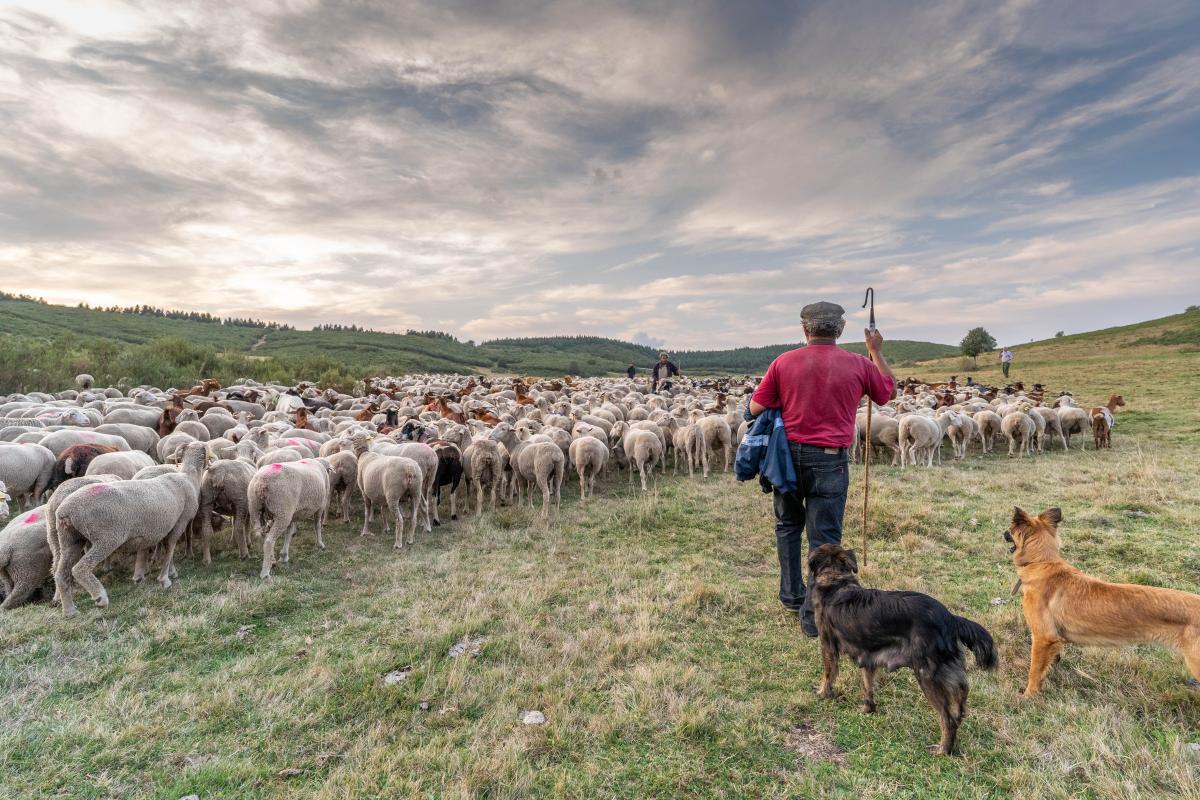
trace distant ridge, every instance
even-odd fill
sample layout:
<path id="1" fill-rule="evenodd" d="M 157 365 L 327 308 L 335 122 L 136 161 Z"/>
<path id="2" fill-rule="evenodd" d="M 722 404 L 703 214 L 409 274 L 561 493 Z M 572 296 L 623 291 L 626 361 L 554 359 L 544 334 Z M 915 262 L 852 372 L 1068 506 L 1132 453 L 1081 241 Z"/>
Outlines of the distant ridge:
<path id="1" fill-rule="evenodd" d="M 422 371 L 548 375 L 575 374 L 585 376 L 623 373 L 631 363 L 644 372 L 657 359 L 658 348 L 603 337 L 571 336 L 504 338 L 474 344 L 437 331 L 412 331 L 399 335 L 331 324 L 307 331 L 261 320 L 223 319 L 212 315 L 142 306 L 120 309 L 54 305 L 36 298 L 0 292 L 0 337 L 6 337 L 8 353 L 45 351 L 47 341 L 60 345 L 31 363 L 27 359 L 0 370 L 0 391 L 11 390 L 10 384 L 28 385 L 33 373 L 39 386 L 50 381 L 46 374 L 101 370 L 96 362 L 113 361 L 113 381 L 125 377 L 140 383 L 168 383 L 183 369 L 195 368 L 221 374 L 277 380 L 321 379 L 327 382 L 351 382 L 368 374 Z M 778 354 L 800 345 L 781 344 L 720 350 L 671 351 L 685 372 L 712 374 L 760 374 Z M 955 346 L 895 339 L 884 344 L 887 356 L 898 363 L 949 356 L 959 352 Z M 155 370 L 143 365 L 160 362 L 163 340 L 172 340 L 163 364 Z M 845 349 L 865 353 L 862 343 L 849 342 Z M 179 382 L 194 380 L 196 373 L 190 373 Z"/>

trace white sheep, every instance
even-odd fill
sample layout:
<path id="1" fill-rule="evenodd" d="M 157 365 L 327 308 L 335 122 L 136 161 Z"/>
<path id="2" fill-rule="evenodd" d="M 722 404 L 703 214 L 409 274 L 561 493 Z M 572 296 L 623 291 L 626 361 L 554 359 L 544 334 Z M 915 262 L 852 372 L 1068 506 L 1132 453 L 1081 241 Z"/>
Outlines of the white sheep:
<path id="1" fill-rule="evenodd" d="M 375 504 L 383 505 L 383 534 L 387 533 L 389 511 L 394 522 L 395 531 L 394 548 L 401 549 L 405 542 L 405 521 L 401 509 L 403 502 L 411 507 L 411 521 L 408 544 L 414 544 L 421 502 L 424 495 L 424 477 L 422 469 L 415 460 L 402 456 L 385 455 L 368 451 L 358 459 L 358 487 L 364 502 L 364 519 L 361 536 L 369 535 Z"/>
<path id="2" fill-rule="evenodd" d="M 630 466 L 629 481 L 633 483 L 633 465 L 637 468 L 641 481 L 642 491 L 648 491 L 646 479 L 647 472 L 653 473 L 654 467 L 663 460 L 664 452 L 660 437 L 651 431 L 636 429 L 626 430 L 621 440 L 621 445 Z"/>
<path id="3" fill-rule="evenodd" d="M 995 412 L 987 408 L 974 414 L 974 420 L 976 424 L 983 453 L 989 453 L 993 449 L 995 437 L 1002 433 L 1002 418 Z"/>
<path id="4" fill-rule="evenodd" d="M 605 441 L 591 435 L 585 435 L 574 440 L 571 444 L 569 452 L 570 458 L 579 478 L 580 485 L 581 501 L 585 503 L 588 497 L 594 493 L 594 487 L 596 476 L 605 468 L 609 455 L 609 449 Z M 602 433 L 602 429 L 596 428 Z"/>
<path id="5" fill-rule="evenodd" d="M 549 518 L 548 504 L 552 490 L 556 499 L 556 514 L 561 505 L 561 488 L 564 476 L 566 459 L 561 448 L 552 441 L 530 441 L 514 455 L 514 473 L 519 474 L 524 484 L 529 486 L 529 504 L 533 507 L 533 486 L 535 485 L 541 490 L 543 499 L 542 514 L 543 518 Z"/>
<path id="6" fill-rule="evenodd" d="M 108 607 L 107 591 L 94 574 L 96 567 L 119 547 L 139 551 L 133 579 L 140 582 L 145 572 L 144 552 L 161 543 L 166 547 L 158 581 L 163 588 L 170 588 L 175 546 L 198 510 L 200 481 L 206 455 L 203 445 L 196 443 L 186 448 L 179 471 L 147 480 L 92 485 L 72 494 L 58 507 L 55 524 L 59 541 L 59 555 L 55 578 L 57 591 L 66 617 L 76 614 L 70 577 L 90 593 L 98 608 Z M 91 545 L 85 554 L 82 549 L 87 542 Z"/>
<path id="7" fill-rule="evenodd" d="M 899 421 L 897 434 L 900 451 L 900 465 L 903 470 L 908 463 L 918 464 L 918 456 L 925 460 L 927 467 L 932 467 L 935 455 L 940 449 L 944 431 L 935 419 L 919 413 L 905 414 Z"/>
<path id="8" fill-rule="evenodd" d="M 295 462 L 270 464 L 257 470 L 248 487 L 247 494 L 249 515 L 256 530 L 263 538 L 263 559 L 260 578 L 269 578 L 275 561 L 275 542 L 283 535 L 281 562 L 288 563 L 290 556 L 290 544 L 299 522 L 310 519 L 315 521 L 317 547 L 324 550 L 323 529 L 328 506 L 330 474 L 328 463 L 321 459 L 306 459 Z"/>
<path id="9" fill-rule="evenodd" d="M 1027 414 L 1020 410 L 1015 410 L 1002 418 L 1001 432 L 1009 441 L 1009 458 L 1014 456 L 1018 441 L 1020 442 L 1020 456 L 1029 455 L 1030 443 L 1037 429 L 1035 421 Z"/>
<path id="10" fill-rule="evenodd" d="M 127 452 L 103 453 L 92 459 L 84 475 L 112 474 L 127 480 L 132 478 L 140 470 L 146 467 L 154 466 L 155 462 L 150 456 L 140 450 L 132 450 Z"/>
<path id="11" fill-rule="evenodd" d="M 56 457 L 54 453 L 40 444 L 27 443 L 23 444 L 0 445 L 0 479 L 6 487 L 6 495 L 20 502 L 26 509 L 39 504 L 51 479 Z"/>
<path id="12" fill-rule="evenodd" d="M 47 581 L 51 574 L 52 556 L 46 538 L 46 506 L 41 506 L 19 515 L 0 531 L 0 593 L 3 597 L 0 609 L 9 610 L 26 602 L 31 595 Z"/>

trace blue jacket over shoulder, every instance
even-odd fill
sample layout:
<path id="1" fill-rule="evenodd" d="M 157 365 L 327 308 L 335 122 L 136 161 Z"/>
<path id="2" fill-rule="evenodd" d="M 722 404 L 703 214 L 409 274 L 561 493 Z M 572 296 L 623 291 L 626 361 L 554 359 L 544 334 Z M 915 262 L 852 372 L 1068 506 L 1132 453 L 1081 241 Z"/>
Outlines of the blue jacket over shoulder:
<path id="1" fill-rule="evenodd" d="M 784 493 L 794 492 L 797 488 L 797 477 L 788 442 L 781 412 L 775 409 L 767 409 L 754 420 L 745 437 L 738 447 L 735 462 L 735 474 L 738 481 L 746 481 L 758 476 L 764 493 L 770 492 L 773 488 Z"/>

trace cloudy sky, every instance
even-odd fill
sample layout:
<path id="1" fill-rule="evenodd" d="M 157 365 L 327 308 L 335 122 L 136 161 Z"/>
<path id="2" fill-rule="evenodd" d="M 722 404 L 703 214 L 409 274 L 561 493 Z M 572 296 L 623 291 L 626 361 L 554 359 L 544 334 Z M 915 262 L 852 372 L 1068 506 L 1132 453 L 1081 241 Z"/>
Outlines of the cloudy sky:
<path id="1" fill-rule="evenodd" d="M 1200 300 L 1200 4 L 1180 2 L 857 2 L 451 1 L 420 2 L 0 0 L 0 287 L 70 303 L 146 303 L 292 322 L 352 322 L 380 329 L 435 328 L 478 340 L 509 335 L 590 333 L 691 348 L 797 341 L 799 306 L 816 299 L 833 299 L 856 313 L 866 285 L 876 286 L 880 327 L 889 336 L 955 342 L 976 323 L 1010 343 L 1174 313 Z"/>

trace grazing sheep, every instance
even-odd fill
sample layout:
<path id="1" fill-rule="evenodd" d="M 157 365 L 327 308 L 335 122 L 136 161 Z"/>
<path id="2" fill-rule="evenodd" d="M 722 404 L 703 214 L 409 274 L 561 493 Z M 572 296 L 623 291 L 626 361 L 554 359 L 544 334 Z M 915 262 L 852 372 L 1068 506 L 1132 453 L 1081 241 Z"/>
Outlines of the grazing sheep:
<path id="1" fill-rule="evenodd" d="M 434 496 L 433 503 L 435 524 L 440 524 L 439 510 L 442 486 L 449 486 L 451 520 L 457 520 L 456 503 L 456 496 L 464 471 L 461 451 L 458 446 L 448 441 L 438 439 L 430 443 L 439 459 L 437 471 L 433 485 Z"/>
<path id="2" fill-rule="evenodd" d="M 197 519 L 200 525 L 200 538 L 204 561 L 206 565 L 211 563 L 211 540 L 213 533 L 213 514 L 232 517 L 232 534 L 241 559 L 249 558 L 250 514 L 248 496 L 250 483 L 256 472 L 255 466 L 246 458 L 219 459 L 206 470 L 201 483 Z"/>
<path id="3" fill-rule="evenodd" d="M 464 454 L 468 486 L 474 485 L 476 493 L 476 516 L 482 516 L 484 494 L 486 490 L 490 492 L 491 510 L 496 511 L 497 490 L 502 489 L 507 461 L 507 456 L 499 442 L 486 438 L 472 443 Z"/>
<path id="4" fill-rule="evenodd" d="M 605 468 L 609 455 L 608 444 L 593 436 L 588 435 L 579 437 L 572 442 L 569 451 L 570 459 L 579 477 L 581 497 L 581 501 L 585 503 L 590 495 L 594 494 L 594 487 L 596 476 Z"/>
<path id="5" fill-rule="evenodd" d="M 75 377 L 75 381 L 78 387 L 82 390 L 90 390 L 96 381 L 92 375 L 85 373 L 81 373 Z"/>
<path id="6" fill-rule="evenodd" d="M 1058 408 L 1059 424 L 1065 445 L 1069 449 L 1071 438 L 1074 434 L 1081 434 L 1085 435 L 1092 432 L 1091 418 L 1088 410 L 1077 406 L 1062 405 Z M 1080 450 L 1085 449 L 1082 444 Z"/>
<path id="7" fill-rule="evenodd" d="M 977 427 L 983 453 L 989 453 L 993 449 L 995 437 L 1002 433 L 1002 419 L 999 414 L 991 410 L 981 410 L 973 416 Z"/>
<path id="8" fill-rule="evenodd" d="M 351 522 L 351 504 L 353 491 L 357 485 L 358 465 L 358 458 L 352 450 L 340 450 L 324 457 L 331 469 L 331 500 L 336 497 L 338 499 L 342 521 L 347 523 Z"/>
<path id="9" fill-rule="evenodd" d="M 46 506 L 46 540 L 52 556 L 51 576 L 57 574 L 57 565 L 59 553 L 59 538 L 56 523 L 56 516 L 58 508 L 66 498 L 82 487 L 102 483 L 112 483 L 121 480 L 118 476 L 107 474 L 98 474 L 90 476 L 73 478 L 64 482 L 51 494 Z M 54 603 L 60 602 L 57 587 L 53 599 Z"/>
<path id="10" fill-rule="evenodd" d="M 935 455 L 940 448 L 944 432 L 936 420 L 919 413 L 911 413 L 900 418 L 897 432 L 900 451 L 900 465 L 903 470 L 908 463 L 918 464 L 918 454 L 924 459 L 927 467 L 932 467 Z"/>
<path id="11" fill-rule="evenodd" d="M 117 449 L 104 445 L 84 444 L 70 446 L 62 451 L 56 460 L 51 473 L 51 477 L 47 485 L 47 490 L 52 491 L 59 485 L 71 477 L 81 476 L 86 474 L 92 462 L 101 455 L 118 453 Z"/>
<path id="12" fill-rule="evenodd" d="M 50 481 L 56 458 L 55 454 L 42 445 L 26 443 L 0 446 L 0 479 L 7 488 L 5 493 L 12 498 L 22 501 L 25 508 L 29 508 L 40 503 Z"/>
<path id="13" fill-rule="evenodd" d="M 127 451 L 132 449 L 128 442 L 119 436 L 97 433 L 90 430 L 70 429 L 64 429 L 49 433 L 39 441 L 42 446 L 50 450 L 56 458 L 67 448 L 79 444 L 94 444 L 110 446 L 119 451 Z"/>
<path id="14" fill-rule="evenodd" d="M 654 468 L 663 459 L 664 453 L 661 439 L 651 431 L 632 429 L 625 432 L 621 439 L 622 448 L 630 465 L 629 482 L 633 483 L 633 466 L 635 465 L 640 475 L 642 490 L 647 491 L 646 475 L 648 470 L 653 475 Z M 724 428 L 728 432 L 728 424 Z M 701 443 L 702 450 L 705 445 Z"/>
<path id="15" fill-rule="evenodd" d="M 0 593 L 3 597 L 0 609 L 9 610 L 25 603 L 35 591 L 45 584 L 51 575 L 52 557 L 46 538 L 46 506 L 42 505 L 16 517 L 0 533 Z"/>
<path id="16" fill-rule="evenodd" d="M 414 544 L 419 512 L 424 492 L 425 481 L 421 466 L 411 458 L 368 451 L 358 459 L 358 486 L 364 502 L 364 521 L 361 536 L 370 536 L 370 526 L 376 504 L 382 504 L 385 510 L 382 514 L 383 534 L 387 534 L 388 514 L 392 516 L 395 530 L 394 549 L 402 549 L 405 543 L 405 521 L 401 511 L 401 502 L 408 503 L 411 509 L 408 544 Z"/>
<path id="17" fill-rule="evenodd" d="M 306 459 L 296 462 L 270 464 L 257 470 L 248 487 L 248 510 L 256 530 L 263 538 L 263 560 L 260 578 L 269 578 L 275 561 L 275 542 L 283 535 L 281 559 L 286 564 L 290 556 L 290 545 L 299 521 L 310 519 L 315 520 L 316 540 L 319 548 L 325 549 L 322 532 L 328 507 L 330 472 L 327 462 L 322 459 Z"/>
<path id="18" fill-rule="evenodd" d="M 141 551 L 134 572 L 134 582 L 144 578 L 145 565 L 142 553 L 161 542 L 166 547 L 158 581 L 164 589 L 169 588 L 175 547 L 198 509 L 200 484 L 206 456 L 203 444 L 196 443 L 186 448 L 179 471 L 147 480 L 92 485 L 67 497 L 58 508 L 55 522 L 59 541 L 59 555 L 55 577 L 57 593 L 67 617 L 76 615 L 70 578 L 89 592 L 98 608 L 108 607 L 108 593 L 93 573 L 97 566 L 120 547 Z M 91 546 L 84 554 L 83 549 L 88 542 Z"/>
<path id="19" fill-rule="evenodd" d="M 699 448 L 703 473 L 703 477 L 709 477 L 709 454 L 719 446 L 722 448 L 724 467 L 723 471 L 728 472 L 732 458 L 733 449 L 732 442 L 732 430 L 723 416 L 709 415 L 703 417 L 697 422 L 700 432 L 700 444 Z"/>
<path id="20" fill-rule="evenodd" d="M 695 424 L 688 424 L 676 429 L 672 437 L 673 465 L 673 474 L 677 474 L 679 457 L 682 454 L 686 460 L 689 478 L 694 477 L 694 470 L 696 463 L 700 460 L 701 438 L 701 432 L 699 426 Z"/>
<path id="21" fill-rule="evenodd" d="M 1030 416 L 1022 411 L 1016 410 L 1003 417 L 1001 428 L 1003 434 L 1009 441 L 1009 458 L 1014 457 L 1018 440 L 1020 443 L 1020 456 L 1028 456 L 1030 443 L 1036 431 L 1036 424 Z"/>
<path id="22" fill-rule="evenodd" d="M 1068 449 L 1068 444 L 1063 432 L 1058 410 L 1042 406 L 1032 408 L 1032 413 L 1038 415 L 1043 419 L 1044 423 L 1043 433 L 1052 435 L 1057 434 L 1063 447 L 1064 451 Z"/>
<path id="23" fill-rule="evenodd" d="M 534 507 L 532 488 L 535 484 L 541 491 L 543 499 L 542 516 L 546 520 L 549 515 L 548 505 L 551 491 L 556 495 L 556 514 L 561 507 L 561 487 L 563 482 L 566 459 L 560 447 L 552 441 L 531 441 L 514 456 L 516 463 L 514 471 L 530 489 L 529 496 L 530 508 Z M 650 437 L 657 439 L 652 433 L 640 432 Z"/>
<path id="24" fill-rule="evenodd" d="M 153 456 L 157 451 L 157 444 L 160 438 L 156 432 L 151 428 L 133 424 L 115 423 L 105 423 L 93 429 L 96 433 L 118 436 L 126 441 L 132 450 L 139 450 Z"/>

